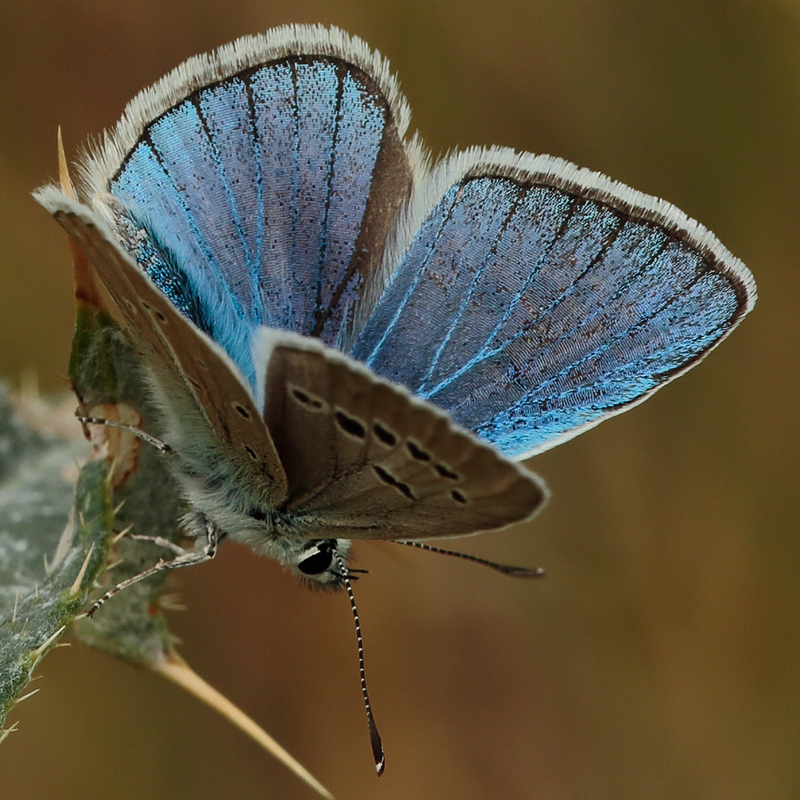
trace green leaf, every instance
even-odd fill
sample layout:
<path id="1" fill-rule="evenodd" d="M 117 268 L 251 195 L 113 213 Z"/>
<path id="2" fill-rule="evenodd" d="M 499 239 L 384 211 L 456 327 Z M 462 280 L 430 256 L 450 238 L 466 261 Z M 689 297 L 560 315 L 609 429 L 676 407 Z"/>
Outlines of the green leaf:
<path id="1" fill-rule="evenodd" d="M 91 461 L 78 475 L 76 460 L 86 458 L 86 442 L 66 442 L 40 434 L 26 426 L 16 414 L 4 392 L 0 396 L 0 728 L 31 679 L 36 665 L 55 643 L 63 629 L 81 612 L 96 578 L 105 570 L 113 510 L 106 462 Z"/>
<path id="2" fill-rule="evenodd" d="M 122 330 L 104 309 L 79 301 L 70 367 L 70 378 L 77 394 L 90 415 L 115 418 L 151 431 L 154 414 L 137 355 L 130 346 Z M 126 432 L 96 425 L 92 433 L 106 438 L 117 461 L 114 472 L 114 501 L 118 508 L 114 523 L 117 532 L 128 530 L 139 535 L 164 538 L 177 543 L 182 539 L 180 520 L 186 509 L 163 455 L 155 448 Z M 164 661 L 172 650 L 173 639 L 159 606 L 168 572 L 164 571 L 128 587 L 105 603 L 91 619 L 85 618 L 75 623 L 71 632 L 85 643 L 136 664 L 154 666 Z M 140 573 L 170 553 L 152 543 L 122 538 L 115 546 L 112 557 L 113 565 L 102 580 L 105 589 Z"/>
<path id="3" fill-rule="evenodd" d="M 96 429 L 94 458 L 84 439 L 66 441 L 38 432 L 22 421 L 3 392 L 0 396 L 0 731 L 8 714 L 32 678 L 33 669 L 71 623 L 70 633 L 85 643 L 137 664 L 154 667 L 166 662 L 174 643 L 159 605 L 168 573 L 162 572 L 112 597 L 92 619 L 82 616 L 91 599 L 170 554 L 151 543 L 124 539 L 116 541 L 115 533 L 126 529 L 175 541 L 181 538 L 179 520 L 185 508 L 162 455 L 129 433 L 102 427 Z M 104 416 L 119 415 L 146 428 L 153 414 L 137 358 L 118 325 L 103 308 L 79 300 L 70 370 L 73 387 L 90 413 L 99 408 Z"/>

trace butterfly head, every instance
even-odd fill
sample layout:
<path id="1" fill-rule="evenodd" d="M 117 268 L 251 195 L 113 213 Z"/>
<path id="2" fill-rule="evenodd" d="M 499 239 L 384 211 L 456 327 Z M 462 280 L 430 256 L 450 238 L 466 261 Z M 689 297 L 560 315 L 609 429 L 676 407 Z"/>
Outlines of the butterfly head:
<path id="1" fill-rule="evenodd" d="M 296 525 L 279 514 L 254 509 L 244 512 L 219 491 L 206 493 L 196 493 L 192 496 L 199 502 L 205 502 L 204 513 L 190 513 L 184 520 L 194 538 L 203 538 L 209 520 L 222 533 L 221 537 L 228 535 L 233 539 L 276 561 L 308 587 L 337 590 L 345 586 L 347 579 L 354 579 L 361 570 L 353 570 L 348 564 L 350 554 L 351 540 L 344 538 L 309 539 L 298 533 Z"/>
<path id="2" fill-rule="evenodd" d="M 347 557 L 350 546 L 349 540 L 343 539 L 322 539 L 306 541 L 296 548 L 294 554 L 294 563 L 290 564 L 292 571 L 307 585 L 312 588 L 338 589 L 344 586 L 346 579 L 355 577 L 347 566 Z"/>

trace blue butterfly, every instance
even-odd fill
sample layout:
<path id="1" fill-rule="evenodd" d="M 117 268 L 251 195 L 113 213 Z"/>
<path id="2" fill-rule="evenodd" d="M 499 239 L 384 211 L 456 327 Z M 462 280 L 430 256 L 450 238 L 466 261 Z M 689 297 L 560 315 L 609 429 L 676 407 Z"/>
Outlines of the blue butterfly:
<path id="1" fill-rule="evenodd" d="M 337 586 L 346 582 L 350 539 L 416 540 L 493 530 L 531 518 L 547 499 L 545 485 L 519 463 L 642 401 L 705 357 L 753 307 L 756 295 L 752 275 L 710 232 L 669 204 L 558 159 L 494 148 L 459 151 L 432 168 L 419 139 L 407 136 L 409 109 L 386 62 L 363 42 L 334 28 L 295 26 L 244 39 L 185 63 L 130 102 L 116 128 L 85 157 L 82 202 L 46 186 L 36 197 L 83 247 L 143 355 L 179 482 L 191 507 L 188 532 L 207 542 L 205 549 L 175 559 L 173 567 L 209 558 L 225 533 L 274 558 L 308 581 Z"/>

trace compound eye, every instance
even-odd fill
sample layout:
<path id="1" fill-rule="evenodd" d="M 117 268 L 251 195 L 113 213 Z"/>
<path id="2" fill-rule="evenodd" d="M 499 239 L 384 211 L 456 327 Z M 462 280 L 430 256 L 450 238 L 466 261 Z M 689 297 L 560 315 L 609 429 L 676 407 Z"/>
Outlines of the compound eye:
<path id="1" fill-rule="evenodd" d="M 333 558 L 333 543 L 329 540 L 324 540 L 308 546 L 307 553 L 298 563 L 297 567 L 302 574 L 311 575 L 318 575 L 326 571 L 331 565 Z"/>

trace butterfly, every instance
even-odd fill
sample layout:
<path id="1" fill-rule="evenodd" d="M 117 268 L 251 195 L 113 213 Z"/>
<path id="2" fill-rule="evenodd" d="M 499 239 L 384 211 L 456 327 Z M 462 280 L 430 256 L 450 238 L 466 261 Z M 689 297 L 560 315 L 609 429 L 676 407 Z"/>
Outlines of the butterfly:
<path id="1" fill-rule="evenodd" d="M 191 59 L 130 101 L 118 125 L 84 157 L 80 200 L 50 185 L 35 196 L 84 249 L 144 359 L 177 479 L 190 506 L 189 533 L 208 542 L 203 553 L 177 558 L 173 565 L 211 556 L 221 535 L 230 536 L 275 559 L 308 582 L 339 587 L 347 580 L 350 541 L 361 539 L 414 541 L 494 530 L 532 518 L 547 499 L 545 484 L 519 463 L 635 405 L 704 358 L 754 307 L 756 288 L 750 272 L 711 233 L 670 204 L 559 159 L 498 148 L 467 148 L 432 166 L 419 137 L 408 135 L 410 110 L 385 60 L 362 41 L 334 28 L 288 25 Z"/>

